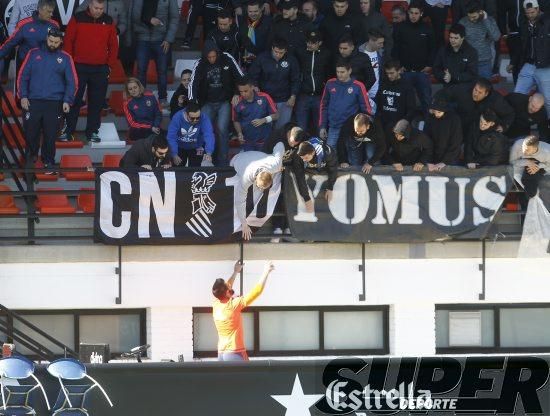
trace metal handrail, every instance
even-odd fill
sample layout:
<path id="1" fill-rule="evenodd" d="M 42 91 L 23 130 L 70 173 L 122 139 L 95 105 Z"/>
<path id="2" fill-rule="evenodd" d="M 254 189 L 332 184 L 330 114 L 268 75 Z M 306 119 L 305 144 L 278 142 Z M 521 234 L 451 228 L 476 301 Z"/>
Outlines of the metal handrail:
<path id="1" fill-rule="evenodd" d="M 0 303 L 0 311 L 5 313 L 9 318 L 15 319 L 31 329 L 55 345 L 63 349 L 67 353 L 75 358 L 78 357 L 78 353 L 42 330 L 18 314 L 14 312 L 5 306 Z M 40 343 L 34 339 L 34 341 L 37 345 L 43 348 L 47 351 L 50 351 Z M 16 329 L 13 327 L 12 331 Z"/>

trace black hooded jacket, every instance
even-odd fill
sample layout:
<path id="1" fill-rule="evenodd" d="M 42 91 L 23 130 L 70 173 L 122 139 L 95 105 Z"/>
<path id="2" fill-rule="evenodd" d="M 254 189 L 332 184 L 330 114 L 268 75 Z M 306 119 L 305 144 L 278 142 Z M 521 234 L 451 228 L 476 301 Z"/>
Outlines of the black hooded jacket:
<path id="1" fill-rule="evenodd" d="M 493 129 L 482 131 L 479 128 L 472 131 L 471 136 L 466 142 L 465 147 L 465 163 L 475 163 L 484 166 L 493 166 L 497 165 L 508 164 L 509 160 L 509 140 L 507 137 Z"/>
<path id="2" fill-rule="evenodd" d="M 454 111 L 446 111 L 443 116 L 439 119 L 431 115 L 427 119 L 424 131 L 427 135 L 431 137 L 434 146 L 433 157 L 432 159 L 433 163 L 443 163 L 447 165 L 454 165 L 458 163 L 460 156 L 463 139 L 462 127 L 460 119 Z"/>
<path id="3" fill-rule="evenodd" d="M 224 52 L 220 52 L 214 41 L 206 40 L 203 50 L 202 56 L 196 63 L 194 67 L 189 86 L 189 100 L 198 102 L 201 106 L 208 102 L 225 102 L 230 100 L 235 93 L 237 81 L 244 75 L 234 58 L 229 54 Z M 214 64 L 210 64 L 207 59 L 207 54 L 212 51 L 216 51 L 218 55 Z"/>
<path id="4" fill-rule="evenodd" d="M 433 144 L 430 138 L 425 134 L 409 125 L 406 130 L 402 132 L 405 138 L 399 142 L 393 133 L 388 140 L 389 150 L 387 156 L 388 162 L 391 164 L 399 163 L 403 165 L 413 165 L 417 163 L 421 163 L 426 164 L 430 163 L 433 158 Z"/>

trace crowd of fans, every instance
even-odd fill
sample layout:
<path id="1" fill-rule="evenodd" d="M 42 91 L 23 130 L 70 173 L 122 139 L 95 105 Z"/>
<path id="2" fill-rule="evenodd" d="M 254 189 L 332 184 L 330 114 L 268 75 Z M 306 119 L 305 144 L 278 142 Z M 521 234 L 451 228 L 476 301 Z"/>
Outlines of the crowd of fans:
<path id="1" fill-rule="evenodd" d="M 412 0 L 393 7 L 390 23 L 380 12 L 381 2 L 372 0 L 279 0 L 273 3 L 261 0 L 192 0 L 183 45 L 174 45 L 180 18 L 177 0 L 134 0 L 125 11 L 123 1 L 89 0 L 69 21 L 64 38 L 52 16 L 56 5 L 54 0 L 39 0 L 33 14 L 23 19 L 31 0 L 15 0 L 14 16 L 22 18 L 15 26 L 10 22 L 10 37 L 0 46 L 0 58 L 6 58 L 17 47 L 18 89 L 31 156 L 37 158 L 41 130 L 47 144 L 55 141 L 54 115 L 67 114 L 61 140 L 72 140 L 84 94 L 87 90 L 88 119 L 85 134 L 89 141 L 101 141 L 98 132 L 110 70 L 130 44 L 135 53 L 137 77 L 126 80 L 124 110 L 129 126 L 128 138 L 133 141 L 149 140 L 158 159 L 144 165 L 229 165 L 231 139 L 238 143 L 241 151 L 259 150 L 270 153 L 278 140 L 285 145 L 285 161 L 303 167 L 328 170 L 330 177 L 338 167 L 360 166 L 366 174 L 376 165 L 392 165 L 398 172 L 410 165 L 414 171 L 441 171 L 447 166 L 461 165 L 471 168 L 509 163 L 511 147 L 517 139 L 528 138 L 524 155 L 526 181 L 541 177 L 545 172 L 550 134 L 550 14 L 550 0 Z M 198 15 L 203 18 L 204 42 L 201 55 L 193 69 L 181 73 L 181 83 L 168 104 L 167 99 L 167 70 L 173 47 L 191 48 Z M 514 76 L 513 92 L 493 87 L 499 81 L 501 43 L 508 46 L 510 62 L 505 69 Z M 145 89 L 149 59 L 155 59 L 158 76 L 158 99 Z M 55 148 L 45 144 L 43 159 L 53 165 Z M 170 108 L 170 122 L 164 133 L 161 108 Z M 306 201 L 310 200 L 305 188 L 299 187 Z M 450 11 L 453 25 L 446 30 Z"/>

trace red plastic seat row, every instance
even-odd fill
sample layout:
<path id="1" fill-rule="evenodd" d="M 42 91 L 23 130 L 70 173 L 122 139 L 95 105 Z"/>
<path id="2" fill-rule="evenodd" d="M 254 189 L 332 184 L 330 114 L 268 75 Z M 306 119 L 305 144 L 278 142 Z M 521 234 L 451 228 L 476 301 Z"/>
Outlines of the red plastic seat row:
<path id="1" fill-rule="evenodd" d="M 8 185 L 0 185 L 0 215 L 20 214 L 20 209 L 16 206 L 15 201 L 13 195 L 2 195 L 3 192 L 11 191 Z"/>

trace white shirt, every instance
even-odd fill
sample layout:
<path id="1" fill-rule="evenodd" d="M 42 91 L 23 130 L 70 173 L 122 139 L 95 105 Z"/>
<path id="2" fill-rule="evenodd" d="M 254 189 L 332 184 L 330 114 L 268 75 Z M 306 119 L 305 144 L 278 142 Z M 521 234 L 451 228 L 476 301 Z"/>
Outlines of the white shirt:
<path id="1" fill-rule="evenodd" d="M 234 156 L 229 165 L 234 168 L 239 178 L 239 184 L 237 184 L 235 206 L 236 212 L 242 224 L 246 223 L 246 201 L 248 190 L 251 186 L 256 186 L 255 179 L 258 173 L 262 171 L 266 171 L 274 175 L 281 172 L 283 156 L 285 148 L 283 143 L 279 143 L 274 147 L 273 154 L 269 155 L 265 153 L 257 151 L 252 151 L 242 152 Z"/>

